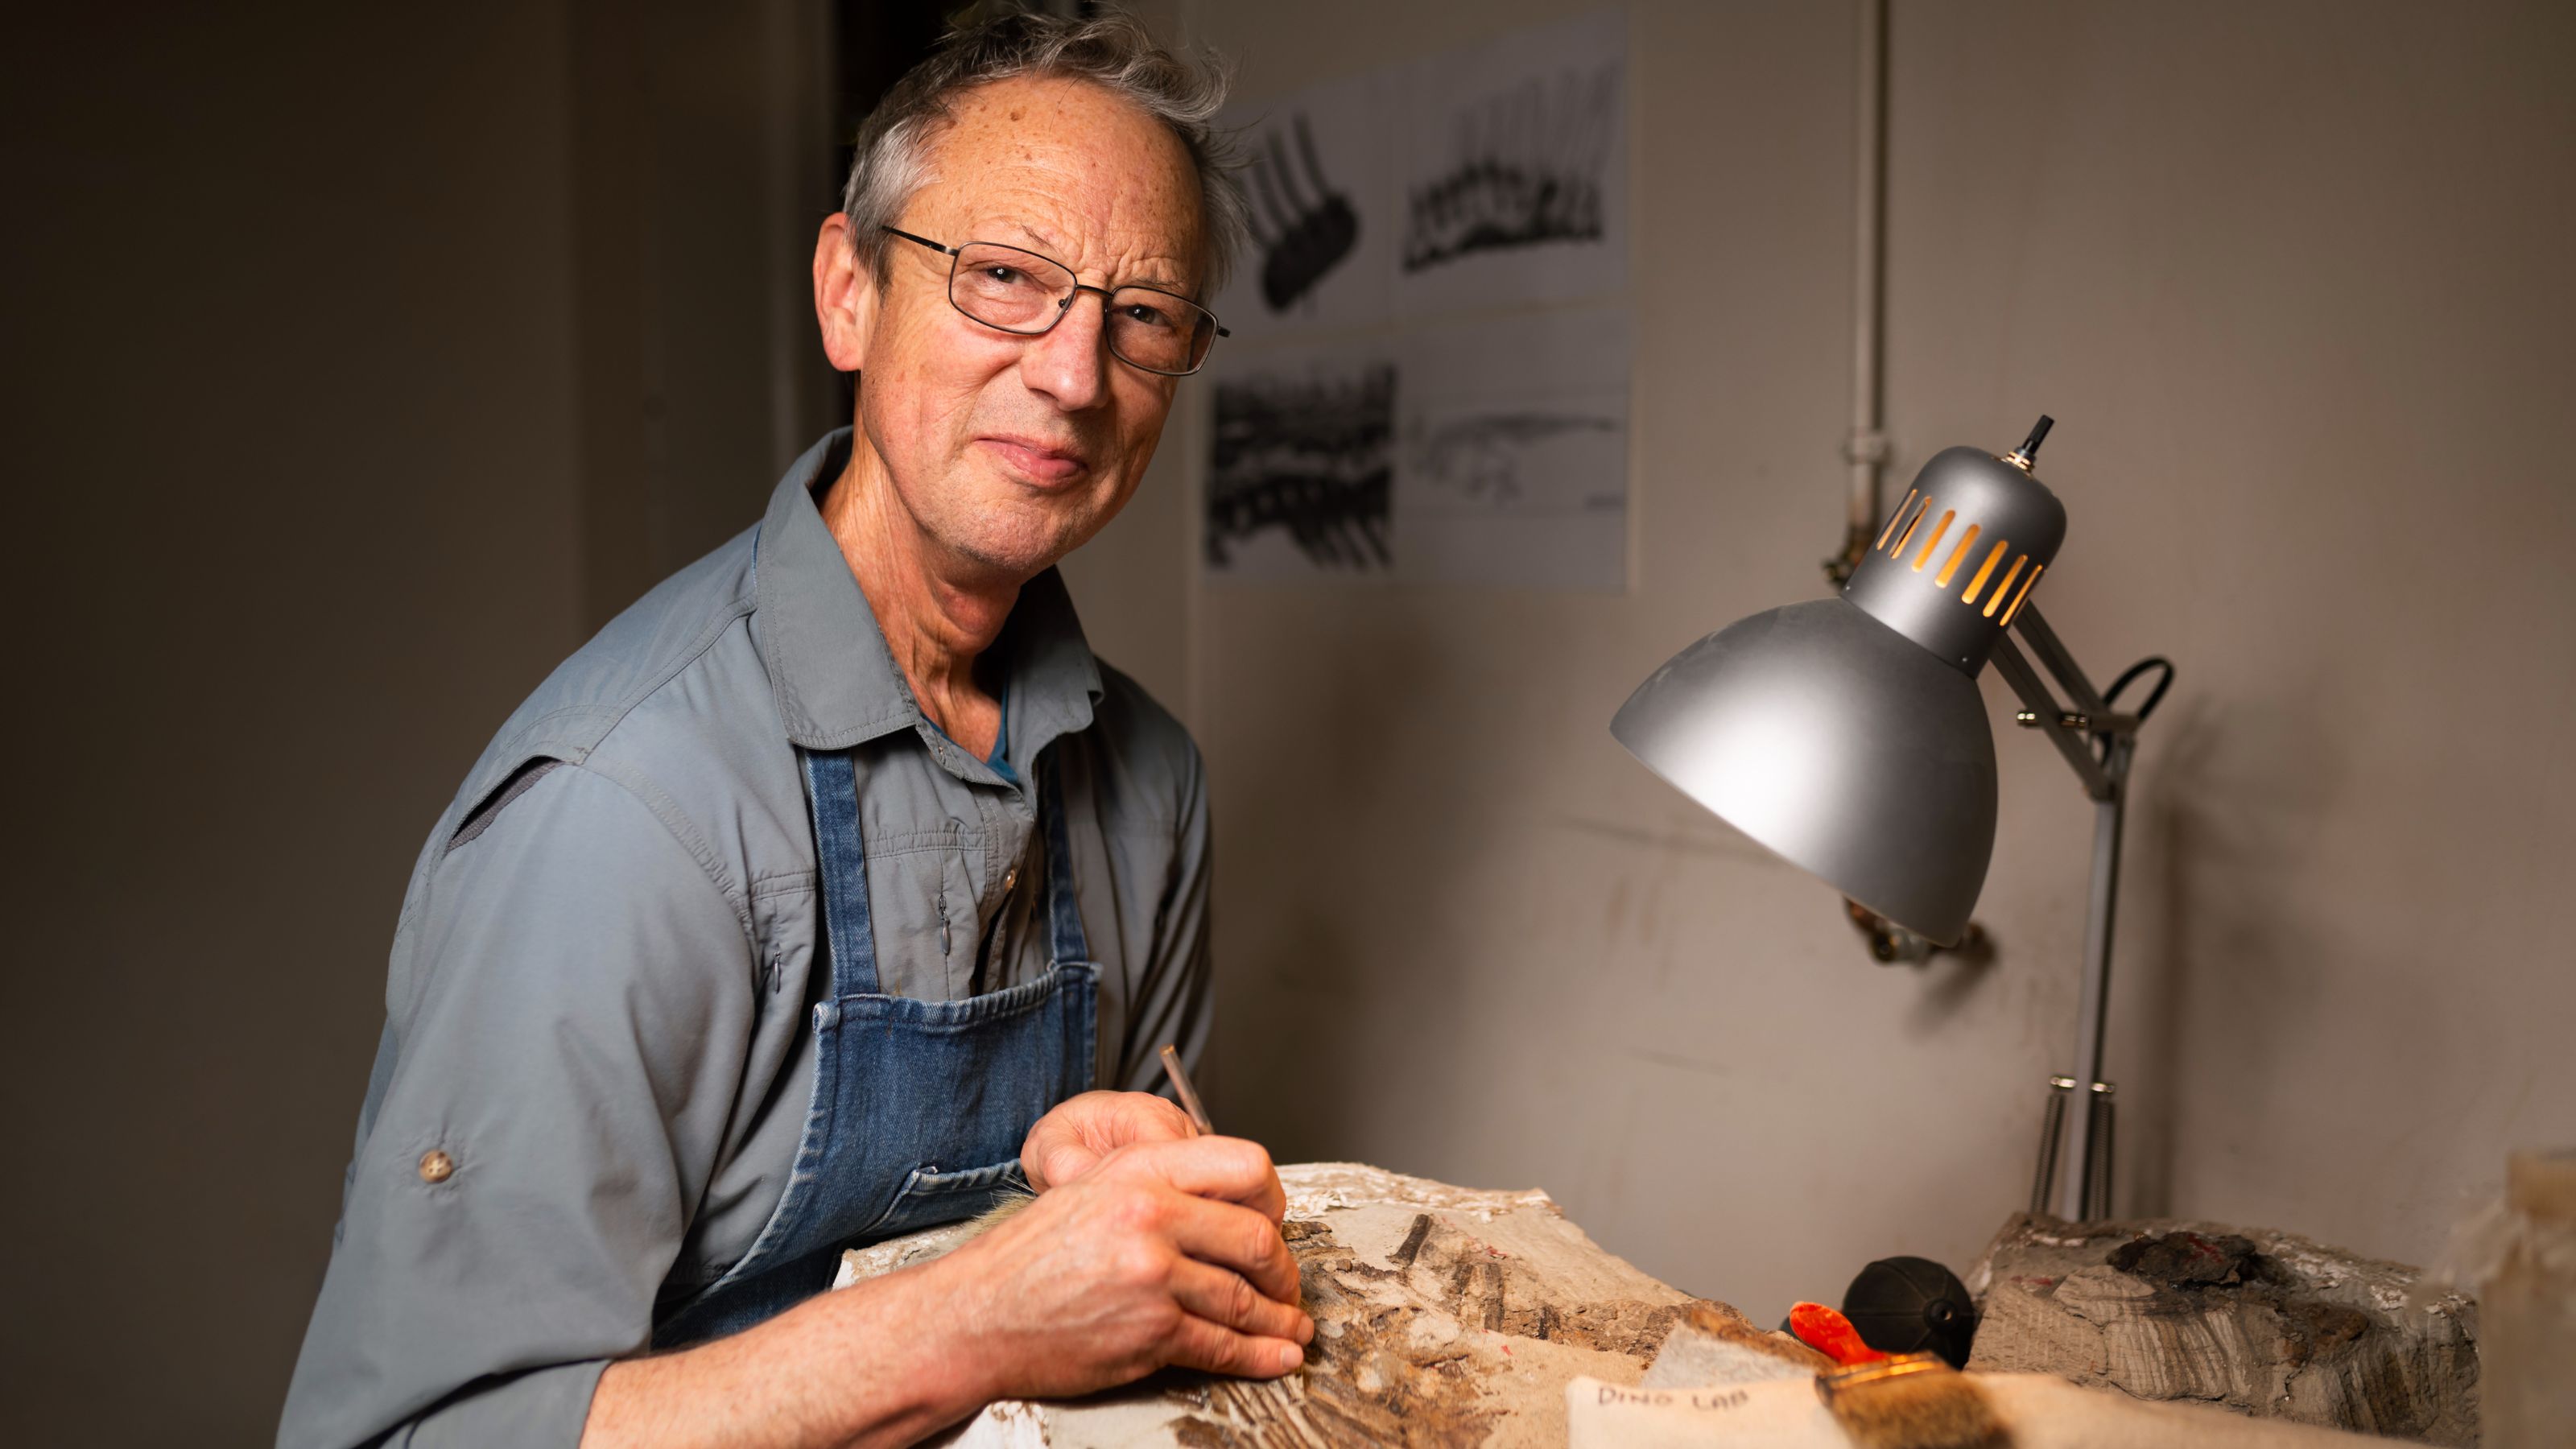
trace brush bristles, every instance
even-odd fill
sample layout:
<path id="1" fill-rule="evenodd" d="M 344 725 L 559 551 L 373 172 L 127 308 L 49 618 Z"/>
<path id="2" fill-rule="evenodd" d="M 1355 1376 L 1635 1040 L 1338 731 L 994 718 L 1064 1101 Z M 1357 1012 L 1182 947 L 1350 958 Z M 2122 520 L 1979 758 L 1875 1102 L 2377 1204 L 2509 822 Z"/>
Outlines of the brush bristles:
<path id="1" fill-rule="evenodd" d="M 1997 1449 L 2007 1442 L 2001 1422 L 1976 1384 L 1930 1355 L 1909 1355 L 1898 1361 L 1818 1377 L 1818 1394 L 1857 1449 Z"/>
<path id="2" fill-rule="evenodd" d="M 1730 1310 L 1722 1312 L 1704 1303 L 1694 1303 L 1686 1310 L 1685 1321 L 1690 1329 L 1748 1352 L 1770 1358 L 1802 1370 L 1823 1373 L 1832 1371 L 1832 1360 L 1794 1336 L 1754 1328 Z"/>
<path id="3" fill-rule="evenodd" d="M 1016 1190 L 1005 1190 L 997 1198 L 995 1204 L 968 1222 L 965 1239 L 977 1237 L 1006 1222 L 1037 1200 L 1035 1194 Z"/>

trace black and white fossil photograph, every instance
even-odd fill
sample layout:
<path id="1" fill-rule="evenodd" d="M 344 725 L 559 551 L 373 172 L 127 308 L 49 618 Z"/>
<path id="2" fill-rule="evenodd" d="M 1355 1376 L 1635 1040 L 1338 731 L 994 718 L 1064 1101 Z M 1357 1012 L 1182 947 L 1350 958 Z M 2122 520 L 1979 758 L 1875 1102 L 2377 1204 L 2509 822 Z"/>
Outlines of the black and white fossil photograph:
<path id="1" fill-rule="evenodd" d="M 1463 320 L 1419 329 L 1397 353 L 1410 384 L 1399 411 L 1394 537 L 1406 581 L 1615 593 L 1626 587 L 1630 329 L 1625 309 L 1595 307 Z"/>
<path id="2" fill-rule="evenodd" d="M 1626 17 L 1615 9 L 1518 32 L 1237 106 L 1226 118 L 1250 225 L 1250 244 L 1214 309 L 1236 336 L 1319 335 L 1496 307 L 1591 300 L 1623 291 L 1627 279 L 1629 75 Z"/>
<path id="3" fill-rule="evenodd" d="M 1416 317 L 1493 304 L 1565 301 L 1608 295 L 1625 287 L 1627 242 L 1627 30 L 1622 14 L 1612 11 L 1510 34 L 1416 64 L 1398 92 L 1405 110 L 1393 203 L 1397 212 L 1393 304 L 1399 316 Z"/>
<path id="4" fill-rule="evenodd" d="M 1616 297 L 1626 287 L 1628 22 L 1615 10 L 1518 31 L 1255 101 L 1232 114 L 1250 241 L 1217 308 L 1243 343 L 1214 376 L 1203 543 L 1210 578 L 1261 581 L 1308 579 L 1617 591 L 1626 583 L 1629 322 Z"/>
<path id="5" fill-rule="evenodd" d="M 1398 73 L 1383 67 L 1235 109 L 1225 120 L 1240 165 L 1235 173 L 1246 206 L 1247 242 L 1213 308 L 1234 336 L 1245 340 L 1373 327 L 1387 322 L 1399 227 L 1389 132 L 1401 109 L 1391 103 Z"/>
<path id="6" fill-rule="evenodd" d="M 1424 425 L 1407 450 L 1407 461 L 1427 496 L 1462 505 L 1508 509 L 1557 491 L 1550 465 L 1604 443 L 1613 442 L 1626 431 L 1623 418 L 1600 411 L 1537 407 L 1479 410 Z M 1615 488 L 1605 491 L 1576 485 L 1585 505 L 1616 497 Z"/>
<path id="7" fill-rule="evenodd" d="M 1205 515 L 1205 563 L 1210 574 L 1257 580 L 1326 575 L 1385 576 L 1393 569 L 1391 514 L 1395 484 L 1398 371 L 1387 358 L 1364 356 L 1316 357 L 1219 378 L 1215 385 Z"/>
<path id="8" fill-rule="evenodd" d="M 1473 101 L 1454 116 L 1449 164 L 1428 179 L 1411 182 L 1405 195 L 1401 268 L 1411 274 L 1475 255 L 1559 243 L 1599 243 L 1606 235 L 1605 193 L 1607 163 L 1622 119 L 1617 103 L 1622 69 L 1616 60 L 1527 78 Z"/>
<path id="9" fill-rule="evenodd" d="M 1251 204 L 1250 235 L 1261 251 L 1260 287 L 1263 304 L 1273 312 L 1286 312 L 1313 292 L 1318 284 L 1349 261 L 1360 230 L 1350 195 L 1332 184 L 1317 153 L 1309 116 L 1302 111 L 1292 114 L 1286 130 L 1293 135 L 1293 146 L 1284 144 L 1281 129 L 1273 128 L 1250 158 L 1247 170 Z"/>

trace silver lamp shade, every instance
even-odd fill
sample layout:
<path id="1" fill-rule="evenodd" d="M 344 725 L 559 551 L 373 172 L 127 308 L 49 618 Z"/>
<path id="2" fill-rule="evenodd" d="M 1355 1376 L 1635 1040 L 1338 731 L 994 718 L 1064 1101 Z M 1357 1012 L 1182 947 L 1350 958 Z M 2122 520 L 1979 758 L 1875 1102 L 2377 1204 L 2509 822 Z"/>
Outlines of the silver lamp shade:
<path id="1" fill-rule="evenodd" d="M 1638 688 L 1612 720 L 1612 733 L 1640 761 L 1753 839 L 1877 913 L 1943 945 L 1957 943 L 1978 898 L 1990 859 L 1997 811 L 1995 749 L 1976 680 L 1994 644 L 2063 539 L 2064 509 L 2028 472 L 2024 453 L 2005 459 L 1971 448 L 1952 448 L 1930 461 L 1838 598 L 1793 604 L 1744 619 L 1687 647 Z"/>

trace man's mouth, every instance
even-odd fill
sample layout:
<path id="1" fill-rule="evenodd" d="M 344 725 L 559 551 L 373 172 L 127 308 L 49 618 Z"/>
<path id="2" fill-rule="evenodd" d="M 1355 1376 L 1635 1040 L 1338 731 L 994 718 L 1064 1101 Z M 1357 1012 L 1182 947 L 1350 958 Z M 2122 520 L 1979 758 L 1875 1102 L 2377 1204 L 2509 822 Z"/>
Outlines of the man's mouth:
<path id="1" fill-rule="evenodd" d="M 1074 448 L 1019 435 L 986 435 L 975 440 L 987 447 L 1015 472 L 1042 486 L 1063 484 L 1084 473 L 1089 466 L 1085 457 Z"/>

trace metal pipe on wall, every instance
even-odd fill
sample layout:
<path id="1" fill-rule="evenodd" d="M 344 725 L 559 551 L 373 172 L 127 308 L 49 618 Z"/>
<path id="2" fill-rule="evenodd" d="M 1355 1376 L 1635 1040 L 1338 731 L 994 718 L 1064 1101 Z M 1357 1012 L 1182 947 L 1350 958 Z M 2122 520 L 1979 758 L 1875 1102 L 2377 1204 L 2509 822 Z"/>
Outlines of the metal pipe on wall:
<path id="1" fill-rule="evenodd" d="M 1881 326 L 1883 308 L 1886 72 L 1887 0 L 1857 0 L 1858 20 L 1851 422 L 1843 453 L 1849 465 L 1846 544 L 1842 556 L 1829 568 L 1838 583 L 1858 563 L 1878 522 L 1880 471 L 1888 453 L 1888 440 L 1880 428 L 1883 349 Z"/>

